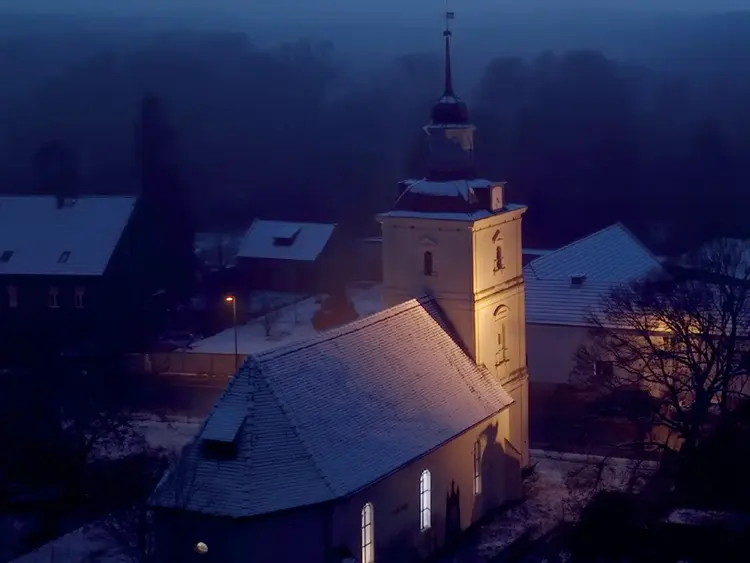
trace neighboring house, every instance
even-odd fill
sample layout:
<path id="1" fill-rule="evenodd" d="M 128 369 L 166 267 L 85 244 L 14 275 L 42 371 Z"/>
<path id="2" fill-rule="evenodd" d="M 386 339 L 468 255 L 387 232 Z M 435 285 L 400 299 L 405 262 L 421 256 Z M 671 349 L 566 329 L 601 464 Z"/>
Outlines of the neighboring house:
<path id="1" fill-rule="evenodd" d="M 340 241 L 336 235 L 336 225 L 316 223 L 301 223 L 282 221 L 271 221 L 256 219 L 242 238 L 237 254 L 237 265 L 242 281 L 252 289 L 259 289 L 301 293 L 311 293 L 328 290 L 340 272 L 336 269 L 337 257 L 342 258 L 336 251 L 341 250 Z"/>
<path id="2" fill-rule="evenodd" d="M 660 262 L 627 228 L 618 223 L 537 258 L 524 267 L 524 275 L 526 282 L 526 323 L 530 373 L 533 373 L 533 384 L 568 385 L 577 350 L 587 341 L 591 327 L 590 314 L 598 311 L 603 300 L 615 286 L 634 282 L 662 269 Z M 601 370 L 612 369 L 604 361 L 591 368 Z"/>
<path id="3" fill-rule="evenodd" d="M 0 322 L 6 335 L 19 337 L 28 329 L 49 329 L 49 332 L 72 338 L 80 332 L 93 330 L 94 316 L 105 317 L 118 307 L 130 305 L 131 277 L 138 256 L 133 224 L 137 198 L 132 196 L 89 196 L 65 199 L 48 196 L 0 196 Z"/>
<path id="4" fill-rule="evenodd" d="M 384 310 L 309 339 L 250 356 L 229 384 L 194 441 L 187 446 L 178 464 L 162 480 L 150 500 L 155 512 L 157 556 L 164 562 L 183 562 L 202 557 L 219 562 L 282 563 L 303 560 L 310 563 L 352 560 L 367 563 L 412 560 L 432 555 L 493 510 L 521 497 L 521 471 L 528 463 L 528 376 L 526 366 L 521 218 L 527 208 L 504 201 L 503 185 L 473 178 L 473 130 L 465 105 L 453 93 L 448 67 L 445 93 L 433 109 L 429 132 L 432 163 L 426 179 L 401 183 L 401 194 L 392 210 L 379 216 L 382 227 Z"/>

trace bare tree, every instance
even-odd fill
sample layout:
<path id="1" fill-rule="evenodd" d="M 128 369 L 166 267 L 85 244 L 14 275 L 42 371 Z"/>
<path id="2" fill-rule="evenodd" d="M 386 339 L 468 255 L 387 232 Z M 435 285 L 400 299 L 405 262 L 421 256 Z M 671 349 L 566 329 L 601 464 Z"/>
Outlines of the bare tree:
<path id="1" fill-rule="evenodd" d="M 592 329 L 590 342 L 579 350 L 573 380 L 586 385 L 612 407 L 611 413 L 635 422 L 648 431 L 649 436 L 636 445 L 688 455 L 699 445 L 713 425 L 728 415 L 735 400 L 743 398 L 748 375 L 749 301 L 750 275 L 743 244 L 738 241 L 724 240 L 712 243 L 684 260 L 669 279 L 655 278 L 614 290 L 603 302 L 600 312 L 591 316 Z"/>
<path id="2" fill-rule="evenodd" d="M 280 317 L 282 304 L 280 299 L 276 298 L 271 293 L 264 291 L 260 291 L 255 297 L 253 301 L 253 309 L 259 315 L 258 319 L 264 330 L 265 336 L 271 336 L 274 328 Z"/>

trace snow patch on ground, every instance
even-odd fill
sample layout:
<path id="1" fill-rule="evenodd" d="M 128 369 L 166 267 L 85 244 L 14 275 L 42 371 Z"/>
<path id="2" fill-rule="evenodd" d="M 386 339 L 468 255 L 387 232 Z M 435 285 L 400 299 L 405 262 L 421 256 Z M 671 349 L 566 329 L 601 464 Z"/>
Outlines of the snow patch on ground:
<path id="1" fill-rule="evenodd" d="M 319 333 L 312 325 L 312 318 L 319 309 L 324 296 L 313 296 L 298 302 L 286 305 L 277 310 L 237 327 L 237 354 L 246 355 L 258 353 L 280 345 L 313 337 Z M 382 310 L 381 287 L 376 284 L 355 284 L 346 290 L 361 318 Z M 217 334 L 194 343 L 186 352 L 212 354 L 234 354 L 235 328 L 229 328 Z"/>
<path id="2" fill-rule="evenodd" d="M 182 417 L 163 417 L 147 414 L 139 414 L 134 417 L 133 424 L 134 429 L 144 438 L 148 447 L 154 450 L 162 450 L 168 453 L 177 453 L 198 433 L 203 420 L 198 418 Z"/>
<path id="3" fill-rule="evenodd" d="M 473 542 L 447 558 L 452 563 L 483 563 L 491 560 L 526 532 L 530 532 L 533 538 L 541 537 L 563 522 L 576 521 L 586 500 L 590 498 L 595 490 L 624 490 L 634 472 L 643 477 L 656 470 L 656 464 L 621 458 L 611 458 L 607 460 L 598 456 L 531 450 L 531 463 L 534 468 L 533 473 L 524 483 L 524 500 L 519 504 L 500 513 L 478 529 Z"/>

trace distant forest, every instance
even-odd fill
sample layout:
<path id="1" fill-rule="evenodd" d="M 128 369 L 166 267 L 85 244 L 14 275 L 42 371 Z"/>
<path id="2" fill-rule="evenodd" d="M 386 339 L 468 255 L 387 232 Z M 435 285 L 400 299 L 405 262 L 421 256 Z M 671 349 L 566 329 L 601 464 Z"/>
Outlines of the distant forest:
<path id="1" fill-rule="evenodd" d="M 154 32 L 93 41 L 83 31 L 57 35 L 52 43 L 31 31 L 0 39 L 0 192 L 32 192 L 35 188 L 32 162 L 39 147 L 52 139 L 67 144 L 77 160 L 77 189 L 83 193 L 133 192 L 139 190 L 133 130 L 141 98 L 148 93 L 160 96 L 176 134 L 180 177 L 188 187 L 201 229 L 242 229 L 254 216 L 342 222 L 359 234 L 371 234 L 378 225 L 367 219 L 393 202 L 397 181 L 425 173 L 424 125 L 443 84 L 439 28 L 435 28 L 435 50 L 406 53 L 363 69 L 342 58 L 335 42 L 305 39 L 260 47 L 250 34 L 215 31 Z M 477 126 L 478 175 L 507 183 L 510 199 L 531 206 L 526 221 L 525 246 L 555 246 L 615 221 L 622 220 L 659 252 L 671 251 L 675 239 L 683 243 L 716 233 L 746 236 L 750 172 L 750 17 L 711 18 L 675 65 L 616 60 L 594 50 L 571 50 L 516 58 L 499 48 L 482 55 L 488 62 L 474 82 L 459 89 Z"/>

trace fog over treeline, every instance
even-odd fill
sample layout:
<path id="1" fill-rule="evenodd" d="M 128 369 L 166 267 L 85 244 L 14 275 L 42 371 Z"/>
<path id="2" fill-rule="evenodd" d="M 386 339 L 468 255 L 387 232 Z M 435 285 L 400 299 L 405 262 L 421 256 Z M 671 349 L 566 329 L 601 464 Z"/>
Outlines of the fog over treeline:
<path id="1" fill-rule="evenodd" d="M 92 193 L 135 192 L 139 185 L 133 127 L 141 98 L 149 92 L 161 97 L 176 135 L 179 169 L 203 229 L 237 229 L 256 216 L 341 222 L 362 235 L 377 227 L 365 219 L 392 203 L 397 180 L 425 172 L 424 125 L 442 84 L 441 2 L 412 2 L 402 17 L 394 17 L 396 3 L 333 14 L 337 1 L 314 3 L 318 12 L 293 10 L 294 2 L 244 4 L 234 12 L 232 1 L 217 2 L 217 13 L 195 15 L 205 2 L 182 2 L 183 14 L 138 12 L 136 1 L 118 15 L 102 15 L 106 2 L 55 2 L 56 15 L 44 14 L 53 3 L 39 0 L 8 7 L 0 23 L 0 192 L 31 192 L 38 188 L 33 163 L 38 148 L 52 139 L 66 144 L 76 158 L 78 191 Z M 511 199 L 530 205 L 525 242 L 531 247 L 559 244 L 620 219 L 662 252 L 671 240 L 716 233 L 746 234 L 740 210 L 750 202 L 745 188 L 750 178 L 750 13 L 698 13 L 705 4 L 685 2 L 682 12 L 668 13 L 669 1 L 651 12 L 521 10 L 518 3 L 474 2 L 458 11 L 454 27 L 455 71 L 458 94 L 467 100 L 477 129 L 477 173 L 495 180 L 507 180 Z M 717 10 L 737 7 L 728 2 L 712 6 Z"/>

